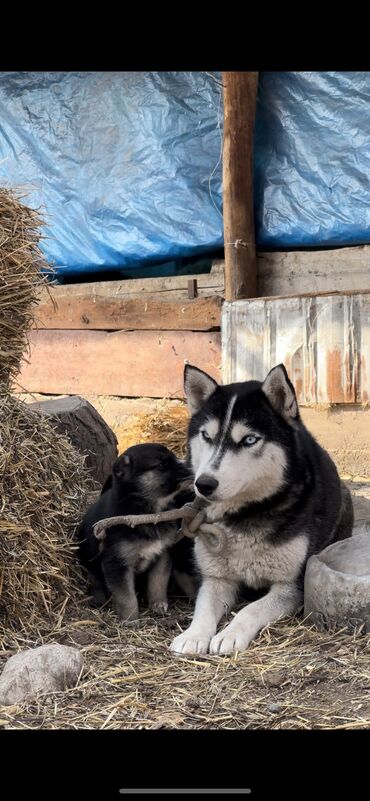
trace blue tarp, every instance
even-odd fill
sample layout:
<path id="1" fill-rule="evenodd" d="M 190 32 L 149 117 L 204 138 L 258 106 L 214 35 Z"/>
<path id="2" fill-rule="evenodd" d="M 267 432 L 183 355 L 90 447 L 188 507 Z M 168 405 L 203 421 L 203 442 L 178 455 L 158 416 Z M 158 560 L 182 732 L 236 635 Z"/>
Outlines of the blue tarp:
<path id="1" fill-rule="evenodd" d="M 126 267 L 206 253 L 212 248 L 222 247 L 221 172 L 212 180 L 213 203 L 209 191 L 209 176 L 219 159 L 221 134 L 217 126 L 218 113 L 222 117 L 219 87 L 211 77 L 202 72 L 128 73 L 84 73 L 0 73 L 0 183 L 7 186 L 20 186 L 29 192 L 29 205 L 43 207 L 48 215 L 43 248 L 49 262 L 55 263 L 60 274 Z"/>
<path id="2" fill-rule="evenodd" d="M 370 72 L 267 72 L 261 74 L 256 125 L 255 178 L 256 236 L 260 246 L 272 248 L 294 248 L 353 245 L 370 242 Z"/>
<path id="3" fill-rule="evenodd" d="M 41 206 L 47 216 L 43 249 L 48 261 L 56 266 L 60 276 L 93 271 L 111 271 L 202 255 L 222 247 L 222 199 L 220 149 L 222 126 L 222 104 L 218 82 L 204 72 L 98 73 L 0 72 L 0 184 L 24 189 L 32 206 Z M 255 215 L 258 246 L 271 248 L 335 246 L 370 242 L 370 73 L 264 72 L 260 76 L 255 143 Z"/>

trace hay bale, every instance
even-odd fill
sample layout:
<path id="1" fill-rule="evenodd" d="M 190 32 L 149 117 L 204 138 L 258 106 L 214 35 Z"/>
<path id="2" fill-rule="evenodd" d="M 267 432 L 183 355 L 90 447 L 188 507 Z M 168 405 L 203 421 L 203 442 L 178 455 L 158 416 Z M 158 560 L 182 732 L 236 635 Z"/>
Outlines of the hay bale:
<path id="1" fill-rule="evenodd" d="M 10 190 L 0 188 L 0 384 L 3 390 L 7 387 L 18 372 L 27 342 L 26 335 L 34 320 L 34 312 L 39 288 L 46 280 L 39 270 L 47 266 L 39 246 L 42 221 L 38 213 L 22 204 L 18 195 Z"/>
<path id="2" fill-rule="evenodd" d="M 186 457 L 186 444 L 189 416 L 186 404 L 171 401 L 164 399 L 157 407 L 154 413 L 129 416 L 129 420 L 123 425 L 113 426 L 118 442 L 119 453 L 121 453 L 132 445 L 148 442 L 156 442 L 166 446 L 182 459 Z"/>
<path id="3" fill-rule="evenodd" d="M 26 631 L 37 628 L 41 620 L 47 619 L 51 627 L 61 620 L 69 597 L 79 592 L 80 575 L 75 552 L 74 533 L 87 505 L 91 488 L 91 479 L 84 463 L 84 457 L 76 451 L 68 439 L 58 433 L 50 422 L 40 413 L 30 409 L 28 405 L 5 393 L 0 398 L 0 474 L 2 478 L 0 486 L 0 626 L 21 627 Z"/>

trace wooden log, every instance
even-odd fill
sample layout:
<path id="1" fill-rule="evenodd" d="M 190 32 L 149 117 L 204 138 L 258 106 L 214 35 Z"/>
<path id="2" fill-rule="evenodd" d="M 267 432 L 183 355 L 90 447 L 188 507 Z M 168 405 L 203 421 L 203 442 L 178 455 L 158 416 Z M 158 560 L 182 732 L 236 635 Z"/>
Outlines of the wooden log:
<path id="1" fill-rule="evenodd" d="M 253 198 L 253 141 L 258 78 L 258 72 L 222 72 L 224 107 L 223 183 L 223 206 L 225 261 L 225 298 L 229 301 L 257 296 L 257 290 Z"/>
<path id="2" fill-rule="evenodd" d="M 30 349 L 30 361 L 24 364 L 19 379 L 19 384 L 25 391 L 50 394 L 114 395 L 125 397 L 183 397 L 183 375 L 184 365 L 187 361 L 210 373 L 216 380 L 220 380 L 221 352 L 220 333 L 165 331 L 153 331 L 118 332 L 62 330 L 32 330 L 29 335 Z"/>
<path id="3" fill-rule="evenodd" d="M 102 486 L 110 474 L 113 462 L 118 455 L 117 440 L 115 435 L 108 425 L 94 407 L 85 399 L 77 396 L 54 399 L 30 404 L 30 407 L 36 409 L 46 415 L 60 432 L 67 435 L 77 450 L 86 455 L 86 465 L 90 469 L 91 474 L 97 485 Z"/>
<path id="4" fill-rule="evenodd" d="M 165 296 L 152 298 L 123 296 L 108 287 L 105 292 L 96 292 L 93 285 L 82 285 L 78 293 L 70 291 L 70 285 L 52 288 L 49 293 L 45 291 L 41 294 L 36 323 L 38 328 L 90 330 L 178 330 L 205 331 L 220 328 L 222 298 L 217 296 L 208 298 L 203 297 L 192 300 L 182 299 L 173 300 Z"/>

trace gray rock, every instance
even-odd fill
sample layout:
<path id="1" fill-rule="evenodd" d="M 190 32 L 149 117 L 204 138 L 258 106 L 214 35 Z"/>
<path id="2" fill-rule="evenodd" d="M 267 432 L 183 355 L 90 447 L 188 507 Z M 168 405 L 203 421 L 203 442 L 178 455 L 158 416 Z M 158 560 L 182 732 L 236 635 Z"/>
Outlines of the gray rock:
<path id="1" fill-rule="evenodd" d="M 350 630 L 364 623 L 364 632 L 370 632 L 370 522 L 363 525 L 355 527 L 352 537 L 330 545 L 319 554 L 310 557 L 306 566 L 304 597 L 304 615 L 319 628 L 344 627 Z"/>
<path id="2" fill-rule="evenodd" d="M 76 684 L 83 665 L 82 656 L 79 649 L 54 643 L 21 652 L 11 657 L 6 663 L 0 678 L 0 705 L 9 705 L 21 702 L 27 697 L 42 693 L 61 691 Z"/>

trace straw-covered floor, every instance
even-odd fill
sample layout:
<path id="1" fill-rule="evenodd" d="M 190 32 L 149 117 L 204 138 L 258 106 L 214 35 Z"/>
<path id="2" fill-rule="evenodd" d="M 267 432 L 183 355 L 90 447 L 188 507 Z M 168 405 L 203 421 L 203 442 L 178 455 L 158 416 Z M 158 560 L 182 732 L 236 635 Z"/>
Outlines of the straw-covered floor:
<path id="1" fill-rule="evenodd" d="M 148 442 L 159 442 L 166 446 L 181 458 L 185 458 L 186 452 L 186 435 L 189 419 L 186 403 L 175 403 L 164 398 L 151 413 L 132 415 L 129 420 L 129 424 L 117 424 L 114 428 L 118 443 L 118 447 L 120 454 L 129 447 L 136 444 Z"/>
<path id="2" fill-rule="evenodd" d="M 51 631 L 46 624 L 32 638 L 8 633 L 0 658 L 8 657 L 17 649 L 53 641 L 77 646 L 82 650 L 85 665 L 78 687 L 15 706 L 0 708 L 0 726 L 12 729 L 36 728 L 145 729 L 167 728 L 276 729 L 316 728 L 354 729 L 370 727 L 370 636 L 320 633 L 301 621 L 282 622 L 263 632 L 245 653 L 232 657 L 181 658 L 173 656 L 168 649 L 172 637 L 190 621 L 191 605 L 172 602 L 169 617 L 155 621 L 145 614 L 137 626 L 124 627 L 119 625 L 112 610 L 91 610 L 85 603 L 75 604 L 56 628 Z"/>

